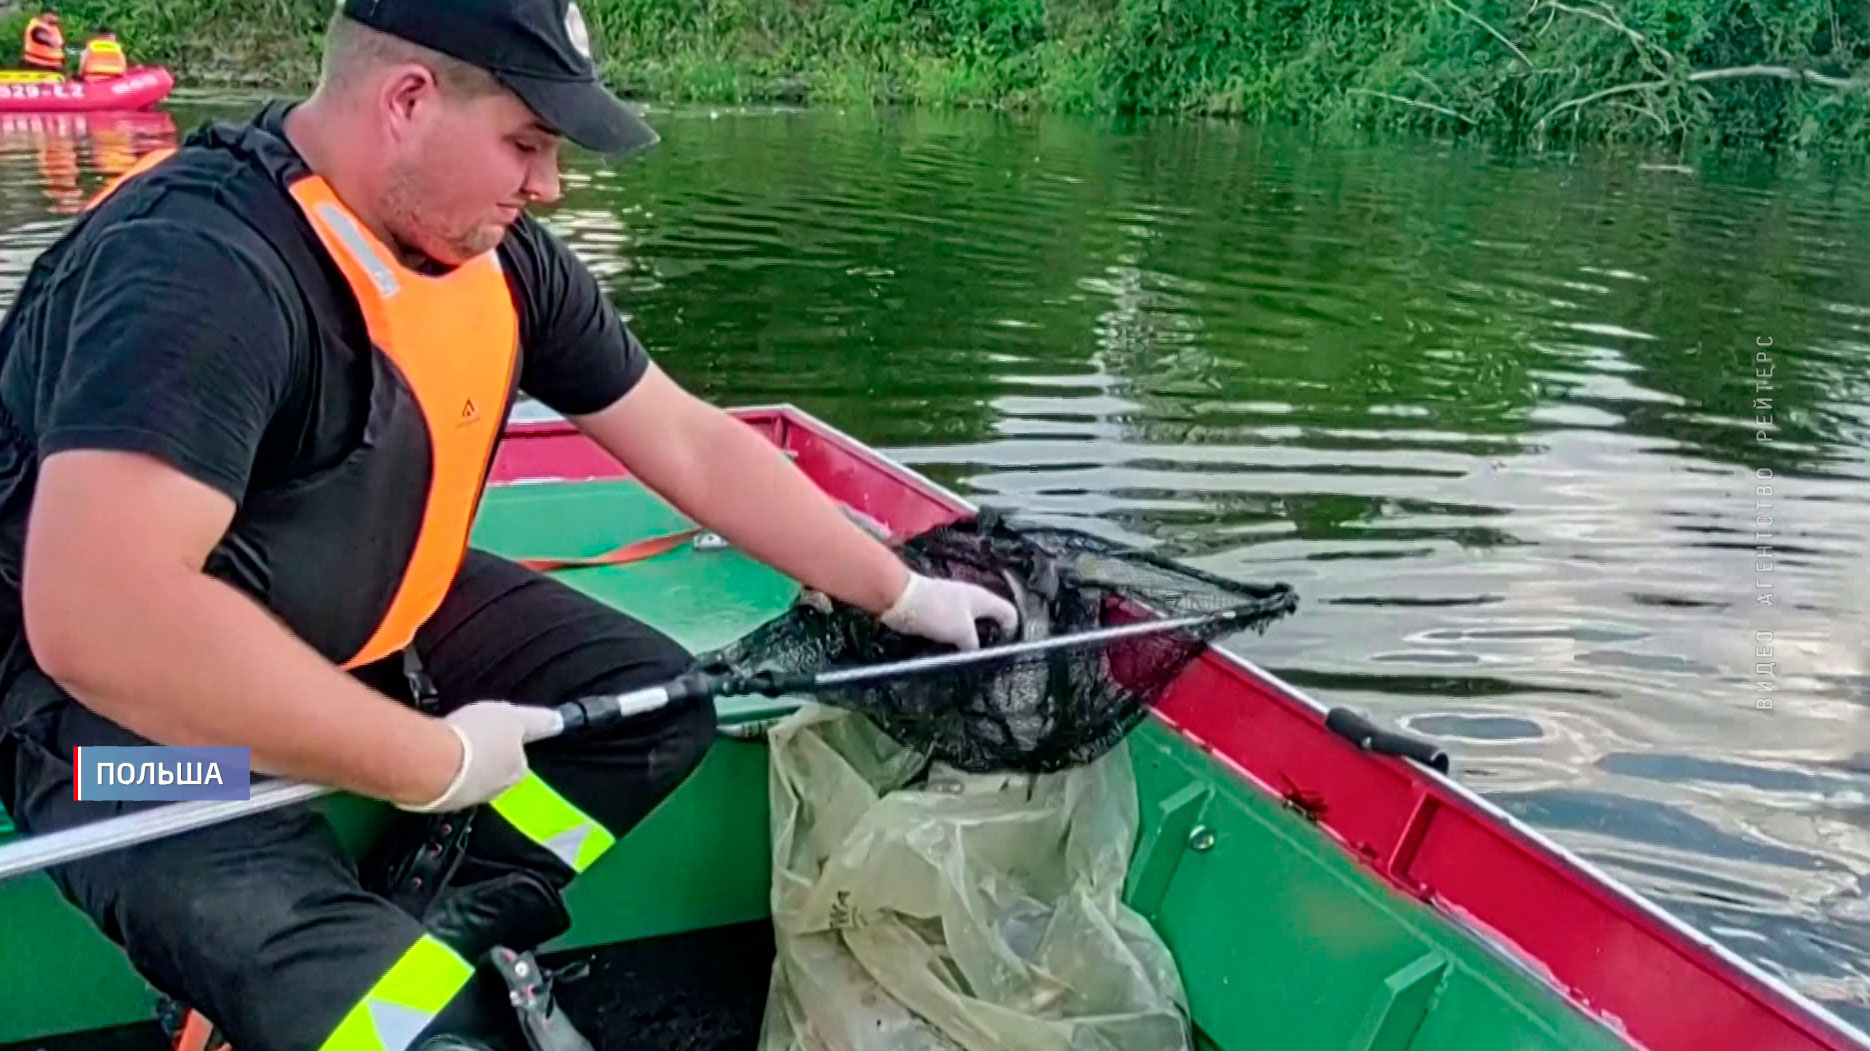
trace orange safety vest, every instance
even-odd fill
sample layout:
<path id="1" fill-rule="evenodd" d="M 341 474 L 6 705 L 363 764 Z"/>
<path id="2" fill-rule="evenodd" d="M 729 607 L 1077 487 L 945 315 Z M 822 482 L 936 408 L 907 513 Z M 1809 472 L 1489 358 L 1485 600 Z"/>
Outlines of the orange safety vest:
<path id="1" fill-rule="evenodd" d="M 88 41 L 81 55 L 79 73 L 81 79 L 94 80 L 125 75 L 127 71 L 127 59 L 121 45 L 114 39 L 99 38 Z"/>
<path id="2" fill-rule="evenodd" d="M 444 600 L 468 547 L 469 532 L 516 387 L 519 352 L 519 315 L 495 250 L 439 276 L 411 271 L 343 204 L 323 178 L 300 167 L 281 179 L 329 260 L 340 270 L 368 330 L 372 354 L 370 405 L 361 443 L 336 464 L 269 489 L 250 490 L 232 527 L 209 560 L 208 570 L 247 588 L 328 659 L 352 669 L 403 650 Z M 176 152 L 166 148 L 147 155 L 98 194 L 88 207 L 94 209 L 129 180 L 159 167 Z M 317 261 L 295 247 L 281 254 L 298 272 Z"/>
<path id="3" fill-rule="evenodd" d="M 26 26 L 22 51 L 22 58 L 27 65 L 63 71 L 65 63 L 63 34 L 58 24 L 44 15 L 35 16 Z"/>

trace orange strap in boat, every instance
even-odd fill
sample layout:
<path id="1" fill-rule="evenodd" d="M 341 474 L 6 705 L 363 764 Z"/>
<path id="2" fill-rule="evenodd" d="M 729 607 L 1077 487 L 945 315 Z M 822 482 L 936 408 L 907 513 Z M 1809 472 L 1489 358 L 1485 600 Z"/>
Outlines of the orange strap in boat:
<path id="1" fill-rule="evenodd" d="M 554 558 L 525 558 L 516 560 L 520 565 L 542 572 L 551 572 L 562 569 L 625 564 L 644 560 L 664 554 L 705 533 L 704 529 L 696 527 L 661 536 L 647 538 L 626 544 L 600 555 L 584 557 Z M 887 544 L 894 544 L 890 529 L 879 521 L 839 500 L 839 510 L 876 539 Z"/>
<path id="2" fill-rule="evenodd" d="M 229 1051 L 227 1042 L 218 1032 L 215 1026 L 196 1010 L 189 1009 L 182 1026 L 171 1044 L 171 1051 Z"/>
<path id="3" fill-rule="evenodd" d="M 704 532 L 701 528 L 691 528 L 666 535 L 651 537 L 625 544 L 608 552 L 594 556 L 557 558 L 526 558 L 517 560 L 520 565 L 541 572 L 551 572 L 562 569 L 625 564 L 649 559 L 674 550 Z"/>

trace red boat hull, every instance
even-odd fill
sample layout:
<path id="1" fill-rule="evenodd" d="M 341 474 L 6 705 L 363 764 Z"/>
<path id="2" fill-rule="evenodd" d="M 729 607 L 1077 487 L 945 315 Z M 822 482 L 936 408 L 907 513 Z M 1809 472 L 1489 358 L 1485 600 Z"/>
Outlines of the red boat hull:
<path id="1" fill-rule="evenodd" d="M 81 112 L 148 109 L 168 96 L 174 85 L 173 74 L 161 67 L 133 67 L 124 76 L 93 81 L 64 80 L 58 81 L 0 80 L 0 113 L 19 112 Z"/>
<path id="2" fill-rule="evenodd" d="M 1447 777 L 1412 762 L 1365 752 L 1326 728 L 1324 706 L 1251 663 L 1216 648 L 1184 674 L 1157 710 L 1161 718 L 1262 790 L 1277 797 L 1302 798 L 1316 825 L 1368 868 L 1519 963 L 1577 1006 L 1648 1051 L 1836 1051 L 1870 1047 L 1852 1027 Z M 898 535 L 916 532 L 972 511 L 965 501 L 793 408 L 739 410 L 736 415 L 783 449 L 830 495 L 886 524 Z M 490 475 L 494 484 L 624 477 L 626 470 L 565 422 L 513 423 Z"/>

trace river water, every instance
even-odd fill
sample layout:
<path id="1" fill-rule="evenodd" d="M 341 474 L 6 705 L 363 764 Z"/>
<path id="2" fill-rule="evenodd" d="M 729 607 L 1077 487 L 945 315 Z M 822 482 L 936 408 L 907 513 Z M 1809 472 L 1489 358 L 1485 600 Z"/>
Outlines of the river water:
<path id="1" fill-rule="evenodd" d="M 1861 170 L 1796 169 L 1755 157 L 1535 156 L 1413 139 L 1322 145 L 1299 133 L 1219 123 L 700 107 L 654 113 L 666 141 L 653 155 L 617 167 L 573 157 L 564 201 L 546 217 L 581 253 L 666 370 L 717 403 L 794 402 L 973 498 L 1155 548 L 1215 571 L 1296 585 L 1301 612 L 1234 647 L 1300 687 L 1438 737 L 1463 781 L 1861 1027 L 1870 1028 L 1870 618 L 1870 202 Z M 208 116 L 244 114 L 245 102 L 222 100 L 134 118 L 0 118 L 0 297 L 10 298 L 31 259 L 107 175 Z"/>

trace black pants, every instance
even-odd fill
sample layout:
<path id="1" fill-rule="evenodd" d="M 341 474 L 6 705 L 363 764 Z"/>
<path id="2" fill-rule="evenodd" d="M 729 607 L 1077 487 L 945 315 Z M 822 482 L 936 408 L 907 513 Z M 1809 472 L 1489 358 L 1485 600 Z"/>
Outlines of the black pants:
<path id="1" fill-rule="evenodd" d="M 64 894 L 125 950 L 133 966 L 156 988 L 199 1010 L 222 1029 L 236 1051 L 400 1051 L 433 1031 L 511 1034 L 511 1009 L 495 994 L 485 969 L 462 985 L 467 949 L 452 957 L 411 913 L 368 889 L 323 816 L 302 804 L 70 863 L 50 873 Z M 442 710 L 485 698 L 540 705 L 658 682 L 686 671 L 691 657 L 671 639 L 564 585 L 489 554 L 472 552 L 439 611 L 417 636 L 415 647 L 434 683 Z M 603 827 L 574 860 L 588 865 L 593 847 L 623 836 L 696 767 L 715 731 L 712 705 L 691 702 L 631 718 L 609 729 L 530 745 L 531 771 L 563 802 Z M 72 746 L 148 743 L 70 700 L 36 705 L 43 714 L 23 734 L 0 740 L 0 781 L 17 825 L 35 835 L 154 804 L 74 802 L 70 762 Z M 450 886 L 515 871 L 529 872 L 563 888 L 576 868 L 487 805 L 473 815 L 465 857 Z M 399 661 L 359 671 L 359 677 L 407 701 Z M 35 708 L 19 691 L 59 689 L 33 670 L 9 684 L 8 709 Z M 425 816 L 399 813 L 399 821 L 435 824 Z"/>

